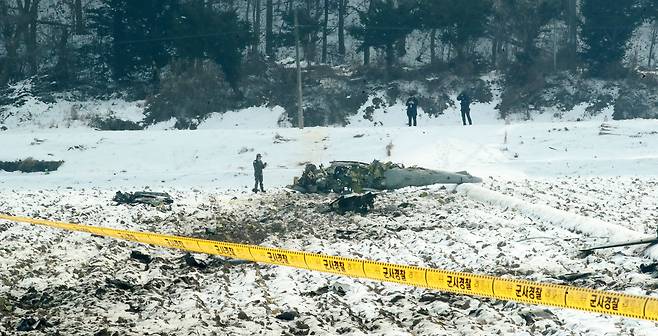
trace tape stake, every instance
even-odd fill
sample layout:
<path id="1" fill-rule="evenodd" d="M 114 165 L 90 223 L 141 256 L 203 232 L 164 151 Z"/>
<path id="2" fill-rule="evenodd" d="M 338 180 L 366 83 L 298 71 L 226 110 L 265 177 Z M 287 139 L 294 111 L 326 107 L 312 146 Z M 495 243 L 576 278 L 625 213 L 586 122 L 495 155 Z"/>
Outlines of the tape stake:
<path id="1" fill-rule="evenodd" d="M 449 292 L 514 301 L 531 304 L 539 304 L 606 314 L 658 321 L 658 298 L 594 290 L 562 285 L 549 284 L 505 278 L 387 263 L 273 248 L 176 236 L 99 227 L 0 214 L 0 219 L 45 226 L 148 244 L 200 253 L 219 255 L 224 257 L 240 259 L 355 277 L 435 289 Z"/>

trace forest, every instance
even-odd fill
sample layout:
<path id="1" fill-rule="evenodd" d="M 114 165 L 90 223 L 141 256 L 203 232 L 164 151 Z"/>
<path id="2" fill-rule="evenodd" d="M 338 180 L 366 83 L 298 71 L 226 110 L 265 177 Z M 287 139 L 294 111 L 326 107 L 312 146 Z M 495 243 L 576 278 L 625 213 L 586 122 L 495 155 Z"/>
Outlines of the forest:
<path id="1" fill-rule="evenodd" d="M 649 0 L 439 0 L 97 0 L 0 0 L 0 93 L 0 105 L 15 104 L 8 97 L 13 83 L 29 80 L 35 94 L 46 100 L 63 95 L 72 99 L 102 99 L 113 96 L 147 100 L 145 124 L 177 117 L 179 128 L 190 128 L 207 114 L 263 104 L 282 106 L 292 113 L 296 111 L 294 59 L 297 30 L 304 70 L 305 109 L 310 125 L 339 124 L 374 91 L 381 90 L 393 101 L 412 91 L 418 92 L 428 113 L 440 114 L 451 102 L 447 95 L 465 86 L 476 87 L 478 101 L 491 101 L 493 82 L 501 90 L 500 116 L 551 107 L 567 110 L 582 102 L 594 113 L 614 105 L 616 118 L 655 117 L 658 101 L 655 95 L 658 28 L 658 2 Z"/>

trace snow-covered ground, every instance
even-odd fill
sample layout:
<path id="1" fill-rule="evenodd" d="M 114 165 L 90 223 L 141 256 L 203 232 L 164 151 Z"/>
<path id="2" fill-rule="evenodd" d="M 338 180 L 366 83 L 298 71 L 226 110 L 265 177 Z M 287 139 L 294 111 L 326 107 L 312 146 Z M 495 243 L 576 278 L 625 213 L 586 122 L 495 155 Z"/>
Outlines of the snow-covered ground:
<path id="1" fill-rule="evenodd" d="M 4 188 L 103 187 L 184 187 L 250 190 L 252 181 L 252 161 L 257 153 L 262 153 L 265 161 L 269 163 L 265 180 L 269 187 L 282 187 L 292 182 L 294 176 L 300 175 L 304 162 L 327 163 L 333 160 L 355 160 L 359 161 L 386 160 L 429 168 L 458 171 L 465 170 L 480 176 L 530 177 L 559 176 L 658 176 L 658 120 L 613 122 L 612 134 L 599 135 L 601 122 L 592 121 L 584 122 L 497 124 L 470 126 L 349 128 L 261 129 L 219 129 L 188 131 L 159 131 L 91 132 L 87 130 L 19 130 L 0 133 L 3 149 L 0 153 L 0 160 L 11 161 L 30 157 L 41 160 L 64 160 L 64 164 L 55 172 L 37 174 L 1 173 L 0 186 Z M 393 147 L 389 158 L 386 149 L 390 143 Z"/>
<path id="2" fill-rule="evenodd" d="M 658 214 L 658 121 L 609 122 L 601 136 L 601 121 L 547 123 L 491 123 L 473 126 L 369 127 L 284 129 L 202 129 L 195 131 L 94 132 L 85 129 L 11 130 L 0 133 L 0 161 L 27 158 L 66 161 L 56 172 L 27 174 L 0 172 L 0 212 L 105 226 L 244 242 L 415 265 L 511 277 L 654 296 L 658 283 L 653 273 L 640 271 L 640 265 L 655 263 L 654 253 L 643 253 L 642 247 L 617 248 L 582 257 L 577 249 L 614 238 L 653 235 Z M 658 323 L 505 302 L 264 265 L 234 262 L 217 257 L 193 255 L 208 266 L 199 269 L 182 252 L 27 225 L 0 221 L 0 334 L 14 335 L 19 324 L 29 318 L 46 321 L 32 334 L 163 335 L 285 334 L 408 335 L 657 335 Z M 486 180 L 481 186 L 408 188 L 379 195 L 374 212 L 364 215 L 322 213 L 327 196 L 293 194 L 283 188 L 302 172 L 304 162 L 327 163 L 332 160 L 370 161 L 375 159 L 447 170 L 465 170 Z M 170 209 L 117 205 L 110 200 L 116 190 L 131 191 L 147 188 L 170 192 L 176 201 Z M 269 164 L 265 172 L 266 194 L 253 195 L 251 161 L 260 152 Z M 148 265 L 130 255 L 135 250 L 149 255 L 153 259 Z M 298 315 L 289 321 L 279 314 L 294 311 Z M 585 274 L 576 280 L 569 274 Z M 392 143 L 391 157 L 385 150 Z"/>

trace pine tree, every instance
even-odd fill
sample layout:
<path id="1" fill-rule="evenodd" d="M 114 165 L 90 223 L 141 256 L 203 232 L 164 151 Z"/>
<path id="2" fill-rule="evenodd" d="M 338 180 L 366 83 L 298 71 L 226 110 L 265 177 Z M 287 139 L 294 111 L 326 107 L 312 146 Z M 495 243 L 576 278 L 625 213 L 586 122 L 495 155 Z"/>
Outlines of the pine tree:
<path id="1" fill-rule="evenodd" d="M 171 40 L 167 37 L 170 36 L 173 19 L 179 6 L 179 0 L 145 0 L 141 1 L 119 0 L 103 0 L 101 6 L 90 13 L 90 25 L 93 31 L 99 34 L 105 34 L 111 38 L 109 47 L 99 51 L 109 62 L 114 80 L 138 79 L 157 80 L 157 70 L 168 62 Z M 151 73 L 151 78 L 141 78 L 143 73 Z"/>
<path id="2" fill-rule="evenodd" d="M 442 35 L 443 40 L 453 45 L 457 52 L 457 57 L 460 61 L 466 59 L 466 46 L 470 43 L 474 42 L 477 38 L 483 36 L 486 28 L 487 20 L 491 12 L 492 4 L 490 0 L 471 0 L 467 1 L 455 0 L 448 0 L 445 5 L 446 11 L 445 18 L 447 18 L 446 27 Z"/>
<path id="3" fill-rule="evenodd" d="M 436 45 L 437 33 L 442 31 L 448 27 L 448 23 L 447 8 L 446 9 L 447 2 L 441 1 L 427 1 L 420 4 L 420 26 L 425 30 L 429 31 L 431 40 L 430 45 L 430 59 L 432 64 L 434 64 L 436 60 Z"/>
<path id="4" fill-rule="evenodd" d="M 417 9 L 404 6 L 398 6 L 391 0 L 372 0 L 371 5 L 368 11 L 362 11 L 358 13 L 360 26 L 352 27 L 349 32 L 361 42 L 358 50 L 365 52 L 369 47 L 384 50 L 386 55 L 386 67 L 390 74 L 396 59 L 394 46 L 400 41 L 405 39 L 409 33 L 417 27 L 410 25 L 409 18 L 413 18 Z"/>
<path id="5" fill-rule="evenodd" d="M 652 64 L 654 61 L 656 44 L 658 40 L 658 4 L 656 1 L 648 0 L 643 0 L 640 8 L 642 15 L 642 19 L 651 25 L 649 48 L 647 64 L 647 68 L 651 70 Z"/>
<path id="6" fill-rule="evenodd" d="M 582 27 L 582 37 L 585 43 L 585 50 L 582 56 L 586 62 L 592 75 L 604 77 L 617 75 L 626 50 L 626 44 L 640 21 L 637 12 L 637 0 L 584 0 L 582 6 L 582 13 L 584 20 Z"/>
<path id="7" fill-rule="evenodd" d="M 175 36 L 181 37 L 173 39 L 177 55 L 191 59 L 202 59 L 210 58 L 220 66 L 227 80 L 236 93 L 240 94 L 238 86 L 243 55 L 243 51 L 253 42 L 253 35 L 248 24 L 239 18 L 238 13 L 234 11 L 216 11 L 197 3 L 188 3 L 183 6 L 181 14 L 173 24 Z"/>
<path id="8" fill-rule="evenodd" d="M 309 64 L 315 60 L 315 46 L 320 39 L 319 34 L 321 30 L 322 26 L 320 18 L 321 18 L 322 11 L 312 12 L 310 7 L 307 6 L 305 9 L 297 9 L 299 32 L 299 37 L 303 52 L 304 58 Z M 283 16 L 283 25 L 280 33 L 277 35 L 278 41 L 282 46 L 295 46 L 294 21 L 294 9 L 292 9 Z"/>

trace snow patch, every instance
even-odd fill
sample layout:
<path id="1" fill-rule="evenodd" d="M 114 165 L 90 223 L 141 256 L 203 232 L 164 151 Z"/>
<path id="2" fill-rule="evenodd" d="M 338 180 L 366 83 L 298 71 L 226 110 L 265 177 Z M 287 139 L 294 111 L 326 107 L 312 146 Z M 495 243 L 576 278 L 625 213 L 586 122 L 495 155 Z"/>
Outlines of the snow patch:
<path id="1" fill-rule="evenodd" d="M 271 108 L 264 106 L 252 107 L 240 110 L 230 111 L 223 113 L 213 113 L 199 124 L 198 129 L 228 129 L 232 128 L 243 129 L 274 129 L 282 127 L 291 127 L 286 118 L 284 107 L 278 106 Z"/>
<path id="2" fill-rule="evenodd" d="M 574 232 L 581 232 L 590 236 L 599 236 L 610 237 L 611 242 L 618 241 L 635 240 L 649 238 L 647 235 L 634 231 L 622 226 L 608 223 L 598 219 L 582 216 L 553 208 L 548 206 L 537 204 L 532 204 L 526 201 L 499 193 L 473 184 L 461 184 L 455 190 L 474 199 L 482 202 L 498 206 L 502 208 L 517 210 L 531 217 L 539 219 Z"/>

